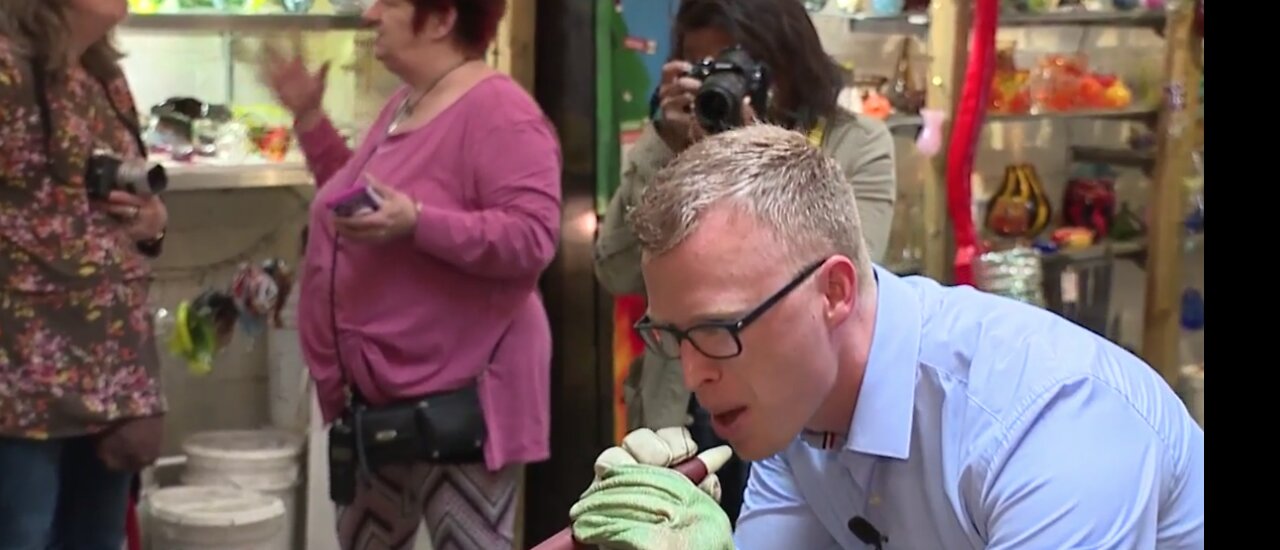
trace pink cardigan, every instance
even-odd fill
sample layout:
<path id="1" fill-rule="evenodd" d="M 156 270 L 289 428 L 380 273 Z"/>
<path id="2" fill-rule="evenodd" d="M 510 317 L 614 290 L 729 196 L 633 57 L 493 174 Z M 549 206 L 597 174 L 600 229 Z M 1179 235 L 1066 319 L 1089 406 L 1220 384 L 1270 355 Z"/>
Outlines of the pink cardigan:
<path id="1" fill-rule="evenodd" d="M 311 206 L 309 236 L 300 280 L 299 325 L 303 351 L 316 385 L 325 422 L 333 421 L 344 409 L 344 380 L 354 384 L 369 401 L 379 404 L 455 389 L 478 380 L 488 429 L 485 464 L 494 471 L 506 465 L 542 461 L 549 456 L 550 419 L 549 402 L 551 339 L 549 325 L 537 289 L 538 278 L 556 253 L 560 224 L 560 150 L 554 129 L 527 93 L 506 76 L 496 74 L 479 83 L 424 127 L 390 138 L 384 138 L 391 114 L 408 90 L 393 95 L 356 151 L 350 151 L 329 120 L 297 136 L 310 168 L 321 186 Z M 370 244 L 335 238 L 325 199 L 362 181 L 366 171 L 383 183 L 410 195 L 423 205 L 415 233 L 386 244 Z"/>

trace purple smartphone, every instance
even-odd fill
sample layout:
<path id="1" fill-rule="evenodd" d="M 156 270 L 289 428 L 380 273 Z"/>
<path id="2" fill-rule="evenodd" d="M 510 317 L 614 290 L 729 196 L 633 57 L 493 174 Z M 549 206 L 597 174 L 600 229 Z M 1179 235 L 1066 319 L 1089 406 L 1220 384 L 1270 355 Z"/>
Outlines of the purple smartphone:
<path id="1" fill-rule="evenodd" d="M 329 199 L 326 203 L 327 207 L 340 217 L 348 217 L 353 216 L 365 210 L 376 211 L 381 207 L 382 197 L 372 188 L 362 185 L 357 185 Z"/>

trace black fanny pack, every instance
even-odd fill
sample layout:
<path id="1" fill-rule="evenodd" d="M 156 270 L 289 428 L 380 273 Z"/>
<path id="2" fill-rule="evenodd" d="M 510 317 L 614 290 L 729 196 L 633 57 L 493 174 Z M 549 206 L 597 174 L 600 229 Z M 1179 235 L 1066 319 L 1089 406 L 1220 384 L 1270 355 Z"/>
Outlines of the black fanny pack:
<path id="1" fill-rule="evenodd" d="M 358 479 L 369 481 L 374 471 L 387 465 L 405 465 L 422 462 L 445 464 L 465 464 L 483 462 L 487 431 L 477 381 L 468 386 L 382 406 L 371 406 L 350 383 L 350 398 L 344 414 L 329 427 L 330 497 L 336 504 L 347 505 L 354 501 Z M 508 327 L 499 339 L 485 368 L 489 369 L 505 337 Z"/>
<path id="2" fill-rule="evenodd" d="M 348 412 L 346 420 L 352 427 L 356 442 L 363 451 L 369 467 L 425 460 L 438 463 L 455 464 L 483 461 L 483 445 L 487 434 L 477 386 L 473 384 L 464 388 L 432 395 L 415 400 L 379 407 L 357 404 Z"/>
<path id="3" fill-rule="evenodd" d="M 483 450 L 487 432 L 477 386 L 473 384 L 463 388 L 379 407 L 374 407 L 355 399 L 340 419 L 333 423 L 329 431 L 330 499 L 339 504 L 350 504 L 354 499 L 357 480 L 363 478 L 367 480 L 373 471 L 388 465 L 406 465 L 421 462 L 448 464 L 483 462 Z"/>

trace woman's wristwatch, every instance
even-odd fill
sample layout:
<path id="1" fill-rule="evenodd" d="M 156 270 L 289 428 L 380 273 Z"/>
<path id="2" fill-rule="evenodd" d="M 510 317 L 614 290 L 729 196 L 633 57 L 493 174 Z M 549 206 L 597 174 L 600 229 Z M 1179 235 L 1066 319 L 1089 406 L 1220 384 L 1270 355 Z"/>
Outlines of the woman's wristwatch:
<path id="1" fill-rule="evenodd" d="M 158 235 L 150 239 L 136 242 L 137 249 L 143 254 L 152 258 L 158 257 L 162 251 L 166 230 L 162 229 Z"/>

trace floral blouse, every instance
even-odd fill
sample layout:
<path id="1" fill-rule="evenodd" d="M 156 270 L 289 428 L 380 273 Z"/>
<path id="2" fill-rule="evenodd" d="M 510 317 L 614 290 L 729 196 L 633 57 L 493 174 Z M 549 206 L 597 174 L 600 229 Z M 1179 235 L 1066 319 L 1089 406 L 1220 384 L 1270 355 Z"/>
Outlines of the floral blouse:
<path id="1" fill-rule="evenodd" d="M 151 277 L 148 262 L 126 235 L 123 225 L 87 196 L 84 179 L 86 161 L 91 152 L 105 148 L 127 158 L 142 154 L 121 116 L 137 118 L 133 100 L 122 75 L 104 84 L 79 67 L 45 79 L 53 136 L 47 141 L 33 83 L 31 62 L 0 35 L 0 182 L 0 435 L 41 439 L 95 433 L 116 420 L 163 413 L 165 406 L 160 387 L 152 317 L 147 303 Z"/>

